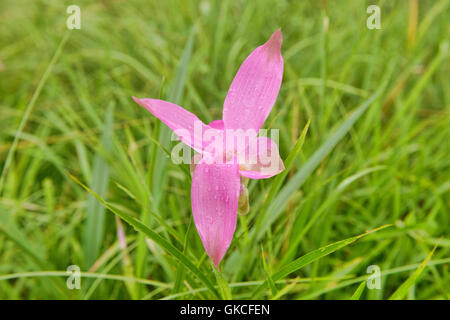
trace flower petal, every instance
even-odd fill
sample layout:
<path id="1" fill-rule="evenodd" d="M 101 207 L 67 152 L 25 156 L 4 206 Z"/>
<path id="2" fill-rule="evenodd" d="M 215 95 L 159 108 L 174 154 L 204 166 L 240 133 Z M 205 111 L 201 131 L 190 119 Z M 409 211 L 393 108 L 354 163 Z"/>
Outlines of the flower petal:
<path id="1" fill-rule="evenodd" d="M 283 162 L 279 154 L 278 148 L 275 142 L 266 137 L 259 137 L 248 144 L 245 154 L 239 154 L 238 157 L 240 171 L 239 172 L 241 176 L 253 179 L 266 179 L 278 174 L 285 169 Z"/>
<path id="2" fill-rule="evenodd" d="M 208 141 L 203 141 L 203 135 L 206 130 L 215 130 L 201 122 L 198 117 L 181 107 L 175 104 L 166 101 L 155 99 L 140 99 L 133 97 L 136 102 L 144 107 L 164 123 L 179 136 L 181 141 L 188 145 L 200 153 L 208 145 Z"/>
<path id="3" fill-rule="evenodd" d="M 264 45 L 260 46 L 253 51 L 242 64 L 235 77 L 230 87 L 224 103 L 223 114 L 223 120 L 227 129 L 254 129 L 257 133 L 268 116 L 276 100 L 281 84 L 283 73 L 283 59 L 281 55 L 281 51 L 282 34 L 278 29 Z"/>
<path id="4" fill-rule="evenodd" d="M 191 195 L 191 202 L 194 221 L 206 252 L 213 261 L 217 269 L 219 264 L 229 247 L 235 230 L 237 217 L 238 200 L 240 188 L 240 179 L 237 164 L 208 164 L 204 162 L 200 162 L 195 169 L 194 175 L 192 180 Z"/>
<path id="5" fill-rule="evenodd" d="M 206 133 L 206 138 L 211 141 L 205 151 L 213 156 L 209 159 L 213 162 L 219 163 L 223 163 L 227 162 L 226 155 L 226 140 L 225 129 L 223 120 L 215 120 L 208 124 L 208 126 L 216 130 L 215 132 L 211 132 L 213 135 Z"/>
<path id="6" fill-rule="evenodd" d="M 211 128 L 222 130 L 226 129 L 225 128 L 224 125 L 224 121 L 222 120 L 215 120 L 208 124 Z"/>

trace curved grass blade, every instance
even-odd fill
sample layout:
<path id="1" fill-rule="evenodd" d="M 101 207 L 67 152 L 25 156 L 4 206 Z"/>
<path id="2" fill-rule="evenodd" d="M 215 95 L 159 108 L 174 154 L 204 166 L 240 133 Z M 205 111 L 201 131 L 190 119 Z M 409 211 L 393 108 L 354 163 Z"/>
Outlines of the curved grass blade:
<path id="1" fill-rule="evenodd" d="M 371 230 L 359 235 L 346 239 L 330 244 L 308 253 L 301 257 L 293 261 L 285 266 L 280 270 L 271 276 L 273 282 L 277 282 L 276 281 L 285 277 L 294 272 L 315 261 L 340 249 L 371 233 L 376 232 L 392 225 L 385 225 L 372 230 Z M 267 279 L 263 284 L 256 288 L 251 297 L 254 298 L 268 283 Z"/>
<path id="2" fill-rule="evenodd" d="M 301 241 L 305 235 L 318 220 L 325 212 L 329 207 L 330 203 L 334 202 L 345 188 L 358 179 L 372 172 L 382 170 L 386 168 L 383 166 L 377 166 L 365 169 L 345 179 L 338 185 L 336 189 L 323 203 L 314 213 L 303 228 L 293 238 L 290 247 L 280 262 L 280 265 L 283 265 L 294 257 L 295 251 Z"/>
<path id="3" fill-rule="evenodd" d="M 45 71 L 37 86 L 21 120 L 12 144 L 7 154 L 2 170 L 0 174 L 0 194 L 1 194 L 3 187 L 6 175 L 14 155 L 21 134 L 25 126 L 37 100 L 53 68 L 62 52 L 63 49 L 71 33 L 66 31 L 57 49 Z"/>
<path id="4" fill-rule="evenodd" d="M 264 251 L 262 245 L 261 246 L 261 257 L 264 270 L 265 274 L 267 278 L 268 284 L 271 291 L 272 297 L 273 297 L 277 296 L 278 292 L 278 290 L 270 274 L 266 261 L 265 262 Z"/>
<path id="5" fill-rule="evenodd" d="M 87 216 L 85 223 L 83 238 L 83 246 L 85 258 L 85 265 L 86 269 L 91 267 L 98 257 L 102 245 L 105 227 L 105 208 L 92 196 L 88 197 L 86 212 Z M 97 153 L 94 160 L 94 165 L 91 188 L 100 194 L 103 198 L 108 189 L 110 166 L 100 153 Z M 111 104 L 108 108 L 105 118 L 105 121 L 100 143 L 104 147 L 106 151 L 110 151 L 112 142 L 112 130 L 114 115 L 114 104 Z"/>
<path id="6" fill-rule="evenodd" d="M 181 103 L 181 100 L 187 78 L 188 71 L 188 67 L 191 57 L 194 42 L 195 32 L 196 30 L 194 25 L 190 30 L 188 39 L 178 66 L 174 80 L 167 100 L 177 104 Z M 155 161 L 155 166 L 153 170 L 153 182 L 152 187 L 154 200 L 157 206 L 162 198 L 163 192 L 161 188 L 160 188 L 166 176 L 166 172 L 165 168 L 167 167 L 168 161 L 167 157 L 163 154 L 157 153 Z M 159 140 L 159 144 L 165 148 L 167 148 L 170 144 L 171 130 L 165 126 L 161 126 L 160 129 Z"/>
<path id="7" fill-rule="evenodd" d="M 183 265 L 179 263 L 179 266 L 177 270 L 176 279 L 172 290 L 172 294 L 174 294 L 178 293 L 181 289 L 183 279 L 185 270 Z M 193 218 L 191 218 L 185 236 L 183 248 L 183 253 L 186 252 L 188 240 L 190 233 L 191 227 L 192 229 Z"/>
<path id="8" fill-rule="evenodd" d="M 216 270 L 216 269 L 213 265 L 212 268 L 216 278 L 218 288 L 223 300 L 232 300 L 232 293 L 227 281 L 222 273 Z"/>
<path id="9" fill-rule="evenodd" d="M 366 281 L 362 281 L 354 293 L 351 297 L 350 300 L 359 300 L 363 292 L 366 285 Z"/>
<path id="10" fill-rule="evenodd" d="M 130 215 L 119 211 L 109 204 L 91 189 L 85 185 L 74 176 L 69 173 L 66 174 L 75 182 L 81 186 L 92 195 L 110 211 L 121 218 L 136 230 L 144 234 L 172 255 L 203 282 L 217 298 L 221 297 L 213 285 L 209 280 L 187 257 L 179 250 L 158 234 Z"/>
<path id="11" fill-rule="evenodd" d="M 271 186 L 267 196 L 264 201 L 260 216 L 264 217 L 272 201 L 275 197 L 277 193 L 280 189 L 284 181 L 291 169 L 294 164 L 295 160 L 299 154 L 301 150 L 305 140 L 309 127 L 311 119 L 307 123 L 304 127 L 300 136 L 296 142 L 293 148 L 285 161 L 285 170 L 276 176 Z M 262 223 L 263 223 L 263 219 L 258 219 L 257 222 L 256 230 L 259 230 Z"/>
<path id="12" fill-rule="evenodd" d="M 52 265 L 47 258 L 47 253 L 45 249 L 41 246 L 37 246 L 35 242 L 31 242 L 27 237 L 25 233 L 22 232 L 10 218 L 10 216 L 4 208 L 0 205 L 0 236 L 3 232 L 7 238 L 8 238 L 18 246 L 19 246 L 24 253 L 31 258 L 31 260 L 35 263 L 37 267 L 44 268 Z M 66 296 L 66 292 L 63 283 L 56 280 L 50 281 L 50 282 L 54 287 L 62 296 Z"/>
<path id="13" fill-rule="evenodd" d="M 168 161 L 167 154 L 170 158 L 170 153 L 166 151 L 170 144 L 171 130 L 158 122 L 156 126 L 159 136 L 156 146 L 162 148 L 165 153 L 157 152 L 154 148 L 152 154 L 151 169 L 148 174 L 151 174 L 151 184 L 152 204 L 154 211 L 158 207 L 163 196 L 164 190 L 161 186 L 167 178 L 167 169 Z M 170 93 L 167 100 L 179 104 L 183 93 L 187 77 L 189 64 L 193 47 L 195 32 L 195 27 L 192 27 L 179 64 L 173 82 Z M 141 233 L 138 242 L 138 246 L 136 260 L 136 277 L 142 277 L 145 269 L 145 262 L 147 253 L 146 242 Z M 148 220 L 148 214 L 145 206 L 141 214 L 141 220 L 145 222 Z M 189 170 L 183 166 L 179 167 L 185 172 L 186 176 L 190 178 Z M 138 286 L 139 296 L 142 290 Z M 155 144 L 156 142 L 152 137 L 151 139 Z M 161 88 L 165 84 L 162 83 Z"/>
<path id="14" fill-rule="evenodd" d="M 0 206 L 0 234 L 4 233 L 7 237 L 23 250 L 23 252 L 31 258 L 35 264 L 42 268 L 46 266 L 45 262 L 47 259 L 45 250 L 42 250 L 42 247 L 37 246 L 36 242 L 32 242 L 28 240 L 26 236 L 16 225 L 11 219 L 11 215 L 7 213 L 6 209 Z"/>
<path id="15" fill-rule="evenodd" d="M 120 218 L 116 214 L 115 218 L 117 236 L 119 245 L 122 255 L 121 255 L 123 274 L 127 277 L 133 277 L 134 272 L 133 267 L 129 253 L 128 246 L 127 248 L 127 243 L 125 231 L 121 222 Z M 133 300 L 137 300 L 136 291 L 136 287 L 134 282 L 126 281 L 125 284 L 130 295 Z"/>
<path id="16" fill-rule="evenodd" d="M 323 160 L 333 149 L 337 144 L 347 133 L 353 126 L 353 125 L 378 96 L 384 86 L 382 86 L 365 102 L 354 111 L 342 124 L 321 146 L 305 164 L 285 186 L 270 204 L 266 212 L 260 217 L 264 222 L 259 229 L 256 230 L 256 241 L 260 240 L 270 226 L 282 212 L 286 206 L 290 197 L 296 190 L 302 186 L 305 181 Z"/>
<path id="17" fill-rule="evenodd" d="M 435 251 L 437 247 L 437 243 L 432 250 L 425 259 L 410 277 L 393 293 L 389 299 L 390 300 L 398 300 L 403 299 L 406 294 L 407 294 L 409 289 L 413 286 L 420 275 L 431 258 Z"/>
<path id="18" fill-rule="evenodd" d="M 101 279 L 118 281 L 138 283 L 168 289 L 172 286 L 169 284 L 153 280 L 131 277 L 119 275 L 100 273 L 85 272 L 81 272 L 79 277 L 88 278 Z M 39 277 L 62 277 L 67 278 L 67 271 L 38 271 L 36 272 L 27 272 L 8 274 L 4 275 L 0 275 L 0 281 L 10 280 L 15 279 L 30 278 Z"/>

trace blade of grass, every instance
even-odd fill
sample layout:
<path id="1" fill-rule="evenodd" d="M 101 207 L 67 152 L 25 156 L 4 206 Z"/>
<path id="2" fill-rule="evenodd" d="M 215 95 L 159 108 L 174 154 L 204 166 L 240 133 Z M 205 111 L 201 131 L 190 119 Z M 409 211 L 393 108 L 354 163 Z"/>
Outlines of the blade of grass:
<path id="1" fill-rule="evenodd" d="M 170 288 L 171 284 L 169 284 L 157 281 L 145 279 L 136 278 L 110 274 L 93 273 L 87 272 L 81 272 L 79 276 L 86 278 L 102 279 L 120 281 L 128 281 L 148 285 L 165 288 Z M 0 281 L 7 280 L 24 278 L 35 277 L 68 277 L 67 271 L 39 271 L 37 272 L 27 272 L 10 274 L 4 275 L 0 275 Z"/>
<path id="2" fill-rule="evenodd" d="M 29 117 L 40 94 L 48 78 L 66 43 L 71 33 L 70 32 L 66 32 L 61 41 L 57 49 L 44 73 L 38 84 L 29 103 L 26 108 L 24 115 L 23 115 L 15 136 L 12 144 L 9 150 L 4 164 L 2 170 L 0 177 L 0 196 L 2 192 L 6 174 L 10 165 L 21 134 L 27 122 Z"/>
<path id="3" fill-rule="evenodd" d="M 85 259 L 85 265 L 86 269 L 89 269 L 98 257 L 103 240 L 105 225 L 104 227 L 105 215 L 105 207 L 100 204 L 93 196 L 89 196 L 86 211 L 87 216 L 84 229 L 83 244 Z M 101 197 L 105 197 L 107 191 L 109 180 L 109 165 L 103 158 L 101 154 L 97 153 L 94 160 L 93 174 L 91 184 L 91 188 L 97 192 Z M 106 114 L 104 126 L 100 142 L 102 146 L 105 150 L 110 150 L 112 143 L 112 129 L 114 114 L 114 105 L 110 105 Z"/>
<path id="4" fill-rule="evenodd" d="M 273 297 L 277 296 L 278 291 L 276 286 L 271 276 L 270 271 L 268 268 L 266 261 L 265 262 L 264 251 L 262 245 L 261 246 L 261 256 L 263 267 L 271 293 Z"/>
<path id="5" fill-rule="evenodd" d="M 180 104 L 187 78 L 187 71 L 191 56 L 193 47 L 195 31 L 195 27 L 192 27 L 177 70 L 175 78 L 172 85 L 168 100 L 176 104 Z M 163 189 L 159 187 L 162 185 L 166 175 L 166 170 L 168 159 L 165 155 L 158 153 L 155 160 L 155 164 L 153 172 L 153 181 L 152 192 L 156 206 L 158 205 L 162 195 Z M 159 141 L 162 146 L 167 149 L 170 143 L 171 130 L 165 126 L 160 126 L 160 132 Z"/>
<path id="6" fill-rule="evenodd" d="M 409 289 L 413 286 L 418 278 L 421 274 L 428 262 L 431 258 L 435 251 L 437 247 L 437 243 L 432 250 L 428 255 L 426 258 L 415 271 L 396 291 L 390 296 L 389 300 L 400 300 L 404 298 L 407 294 Z"/>
<path id="7" fill-rule="evenodd" d="M 187 77 L 187 71 L 191 56 L 193 46 L 195 31 L 195 27 L 192 27 L 190 31 L 188 40 L 185 47 L 172 85 L 168 100 L 174 103 L 179 104 L 181 100 Z M 164 191 L 164 188 L 160 187 L 165 184 L 164 181 L 167 176 L 167 170 L 168 158 L 165 153 L 158 152 L 153 154 L 154 157 L 152 163 L 152 173 L 151 177 L 152 181 L 151 186 L 152 201 L 151 205 L 156 212 Z M 143 234 L 140 234 L 139 236 L 136 260 L 136 273 L 137 277 L 142 277 L 144 274 L 146 257 L 148 252 L 146 242 Z M 171 130 L 167 127 L 162 125 L 158 122 L 157 127 L 159 130 L 159 146 L 164 149 L 167 149 L 170 143 Z M 146 206 L 144 206 L 141 213 L 141 221 L 148 222 L 148 210 Z M 140 292 L 141 287 L 138 288 Z"/>
<path id="8" fill-rule="evenodd" d="M 296 159 L 300 152 L 304 143 L 309 127 L 311 120 L 308 120 L 307 124 L 304 127 L 300 136 L 297 140 L 293 148 L 289 154 L 285 162 L 285 169 L 283 172 L 276 176 L 271 186 L 260 213 L 261 216 L 265 216 L 264 215 L 272 201 L 281 187 L 290 170 L 291 170 L 294 164 Z M 257 224 L 256 229 L 259 229 L 260 225 L 263 221 L 262 219 L 257 220 Z"/>
<path id="9" fill-rule="evenodd" d="M 125 231 L 122 225 L 120 218 L 116 214 L 115 218 L 117 233 L 117 235 L 119 246 L 122 252 L 122 265 L 124 276 L 129 277 L 133 277 L 134 272 L 127 246 Z M 128 291 L 132 299 L 137 299 L 136 293 L 136 287 L 134 283 L 135 282 L 127 281 L 125 283 Z"/>
<path id="10" fill-rule="evenodd" d="M 358 119 L 376 99 L 381 91 L 381 87 L 365 102 L 352 113 L 344 122 L 322 145 L 305 164 L 294 176 L 271 202 L 266 212 L 260 215 L 262 221 L 259 225 L 261 226 L 257 229 L 255 227 L 255 240 L 259 241 L 270 226 L 277 218 L 285 208 L 291 195 L 302 186 L 305 181 L 322 161 L 333 149 L 336 145 L 353 126 Z"/>
<path id="11" fill-rule="evenodd" d="M 261 229 L 261 226 L 265 220 L 260 217 L 264 217 L 270 204 L 273 200 L 293 166 L 297 157 L 299 155 L 305 140 L 308 129 L 311 121 L 309 119 L 307 123 L 304 127 L 300 136 L 297 140 L 293 148 L 290 152 L 287 158 L 284 162 L 285 166 L 285 170 L 281 173 L 275 177 L 265 200 L 256 220 L 256 224 L 253 230 L 257 230 Z M 244 269 L 246 264 L 241 264 L 238 269 L 235 273 L 235 275 L 239 275 Z M 256 242 L 254 237 L 253 239 L 253 243 L 246 248 L 252 247 Z M 243 255 L 248 256 L 248 252 L 244 252 Z M 254 231 L 251 232 L 254 234 Z"/>
<path id="12" fill-rule="evenodd" d="M 362 281 L 354 293 L 351 297 L 350 300 L 359 300 L 363 292 L 366 285 L 366 281 Z"/>
<path id="13" fill-rule="evenodd" d="M 272 280 L 275 281 L 279 280 L 300 269 L 307 265 L 348 245 L 353 243 L 357 240 L 372 233 L 376 232 L 392 225 L 385 225 L 372 230 L 371 230 L 359 235 L 346 239 L 330 244 L 308 253 L 301 257 L 293 261 L 282 268 L 279 271 L 272 275 Z M 260 291 L 267 285 L 267 280 L 252 293 L 252 298 L 255 298 Z"/>
<path id="14" fill-rule="evenodd" d="M 181 289 L 184 273 L 185 270 L 183 265 L 180 262 L 178 267 L 177 270 L 176 278 L 172 292 L 172 294 L 174 294 L 178 293 Z M 185 236 L 184 244 L 183 249 L 183 253 L 185 253 L 186 252 L 188 240 L 190 232 L 192 225 L 193 220 L 191 217 Z"/>
<path id="15" fill-rule="evenodd" d="M 343 180 L 336 188 L 312 215 L 313 216 L 309 217 L 307 222 L 295 235 L 289 243 L 290 247 L 287 251 L 284 256 L 280 261 L 280 265 L 283 265 L 291 259 L 293 258 L 299 244 L 305 235 L 324 213 L 329 209 L 329 205 L 335 202 L 345 188 L 358 179 L 372 172 L 385 169 L 385 166 L 375 166 L 377 167 L 368 168 L 361 171 Z"/>
<path id="16" fill-rule="evenodd" d="M 123 251 L 117 243 L 117 250 L 113 247 L 111 247 L 103 254 L 101 258 L 96 262 L 97 266 L 95 269 L 96 270 L 102 271 L 97 273 L 109 274 L 109 272 L 119 264 L 123 259 L 125 253 L 128 254 L 135 249 L 137 244 L 134 240 L 128 247 Z M 92 284 L 86 292 L 83 297 L 84 300 L 89 300 L 94 293 L 103 281 L 103 278 L 97 278 Z M 87 271 L 94 273 L 94 267 Z M 132 282 L 135 283 L 134 288 L 140 283 Z M 130 277 L 135 278 L 134 275 Z"/>
<path id="17" fill-rule="evenodd" d="M 356 284 L 362 281 L 367 281 L 370 275 L 365 275 L 363 276 L 357 277 L 349 280 L 345 280 L 342 282 L 334 286 L 329 286 L 321 290 L 302 296 L 301 299 L 313 299 L 318 297 L 324 294 Z M 381 272 L 381 277 L 384 277 L 388 275 L 396 274 L 404 272 L 413 270 L 418 268 L 419 264 L 415 264 L 411 265 L 407 265 L 382 271 Z M 431 260 L 427 265 L 444 265 L 450 263 L 450 258 L 446 259 Z"/>
<path id="18" fill-rule="evenodd" d="M 341 279 L 338 279 L 330 277 L 302 278 L 289 279 L 285 280 L 280 280 L 276 281 L 277 284 L 296 283 L 308 283 L 320 281 L 330 281 L 343 280 L 345 281 L 335 286 L 329 286 L 319 292 L 314 292 L 308 296 L 309 299 L 317 297 L 321 294 L 336 290 L 336 289 L 341 288 L 358 283 L 362 281 L 366 281 L 369 275 L 359 277 L 346 280 L 350 277 L 345 277 Z M 409 265 L 400 267 L 393 269 L 382 271 L 382 276 L 404 272 L 415 269 L 419 265 L 415 264 L 416 265 Z M 162 299 L 164 300 L 169 300 L 196 293 L 201 292 L 208 290 L 208 288 L 204 287 L 200 288 L 194 289 L 174 295 L 167 296 Z M 229 284 L 230 288 L 257 286 L 264 284 L 264 280 L 260 280 L 256 281 L 252 281 L 231 283 Z M 439 260 L 431 261 L 428 265 L 439 265 L 448 264 L 450 261 L 450 259 L 441 259 Z M 278 292 L 281 293 L 282 289 Z"/>
<path id="19" fill-rule="evenodd" d="M 4 208 L 0 206 L 0 233 L 3 233 L 21 248 L 25 254 L 29 256 L 39 267 L 45 267 L 46 254 L 39 248 L 35 242 L 33 243 L 27 240 L 27 238 L 23 232 L 18 228 L 17 228 L 15 223 L 8 217 L 10 216 Z"/>
<path id="20" fill-rule="evenodd" d="M 3 233 L 12 241 L 23 250 L 24 253 L 30 257 L 37 267 L 42 268 L 48 267 L 48 266 L 52 267 L 51 262 L 50 264 L 46 258 L 47 254 L 42 248 L 37 246 L 36 243 L 33 243 L 28 240 L 26 235 L 19 229 L 11 219 L 9 219 L 9 214 L 0 205 L 0 234 Z M 50 282 L 55 289 L 59 291 L 62 296 L 66 296 L 66 292 L 62 282 L 58 281 L 56 279 Z"/>
<path id="21" fill-rule="evenodd" d="M 289 291 L 293 289 L 297 284 L 300 279 L 298 277 L 296 278 L 295 278 L 293 282 L 287 285 L 283 288 L 275 295 L 270 299 L 272 300 L 278 300 L 285 295 L 289 293 Z"/>
<path id="22" fill-rule="evenodd" d="M 229 286 L 227 281 L 222 273 L 216 270 L 216 269 L 211 263 L 211 266 L 214 272 L 219 290 L 220 293 L 223 300 L 232 300 L 232 296 L 230 287 Z"/>
<path id="23" fill-rule="evenodd" d="M 219 294 L 207 277 L 179 250 L 168 242 L 168 241 L 136 219 L 129 215 L 116 209 L 105 201 L 101 197 L 71 174 L 67 173 L 68 176 L 76 183 L 82 187 L 99 201 L 110 211 L 121 218 L 136 230 L 143 234 L 147 237 L 151 239 L 173 256 L 202 281 L 217 298 L 221 298 Z"/>

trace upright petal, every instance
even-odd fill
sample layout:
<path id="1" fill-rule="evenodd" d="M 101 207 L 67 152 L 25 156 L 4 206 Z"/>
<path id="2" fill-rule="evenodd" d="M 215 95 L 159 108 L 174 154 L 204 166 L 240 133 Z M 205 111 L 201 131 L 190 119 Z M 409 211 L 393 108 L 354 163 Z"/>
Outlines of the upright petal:
<path id="1" fill-rule="evenodd" d="M 201 161 L 195 169 L 194 175 L 192 180 L 191 195 L 191 202 L 194 221 L 206 252 L 212 260 L 217 268 L 229 247 L 235 230 L 237 217 L 238 200 L 240 188 L 240 179 L 237 164 L 207 164 Z"/>
<path id="2" fill-rule="evenodd" d="M 282 34 L 278 29 L 265 44 L 255 49 L 245 60 L 238 71 L 230 87 L 224 103 L 223 114 L 223 120 L 227 129 L 252 129 L 258 132 L 271 111 L 279 92 L 283 74 L 283 59 L 281 55 Z"/>
<path id="3" fill-rule="evenodd" d="M 201 120 L 196 116 L 178 105 L 166 101 L 155 99 L 140 99 L 133 97 L 136 102 L 144 107 L 164 123 L 179 136 L 181 141 L 188 145 L 200 153 L 208 145 L 208 141 L 203 141 L 203 133 L 207 130 L 215 130 L 201 122 Z"/>
<path id="4" fill-rule="evenodd" d="M 258 138 L 250 142 L 244 154 L 239 154 L 238 157 L 240 171 L 239 171 L 242 176 L 253 179 L 266 179 L 278 174 L 285 169 L 283 162 L 279 154 L 278 148 L 275 142 L 266 137 L 258 137 Z"/>

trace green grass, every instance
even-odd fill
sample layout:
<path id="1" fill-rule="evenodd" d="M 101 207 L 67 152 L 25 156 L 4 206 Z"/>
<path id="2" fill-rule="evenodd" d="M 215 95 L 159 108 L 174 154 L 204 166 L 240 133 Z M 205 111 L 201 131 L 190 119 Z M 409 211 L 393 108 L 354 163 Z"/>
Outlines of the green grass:
<path id="1" fill-rule="evenodd" d="M 81 30 L 68 31 L 65 26 L 69 1 L 8 1 L 0 2 L 0 170 L 0 299 L 241 299 L 450 299 L 450 274 L 450 69 L 448 49 L 450 10 L 449 0 L 419 1 L 417 20 L 413 10 L 415 1 L 375 1 L 381 8 L 381 30 L 366 29 L 368 2 L 304 1 L 78 1 L 81 11 Z M 166 154 L 172 150 L 167 128 L 132 100 L 131 96 L 165 99 L 180 104 L 207 122 L 221 118 L 223 100 L 237 69 L 246 56 L 281 26 L 283 34 L 284 77 L 278 100 L 264 128 L 280 128 L 280 152 L 288 170 L 275 178 L 249 181 L 250 213 L 239 217 L 234 240 L 217 274 L 205 252 L 191 218 L 189 167 L 172 163 Z M 68 290 L 66 270 L 69 265 L 81 266 L 81 290 Z M 369 265 L 379 265 L 381 273 L 381 290 L 365 287 Z"/>

